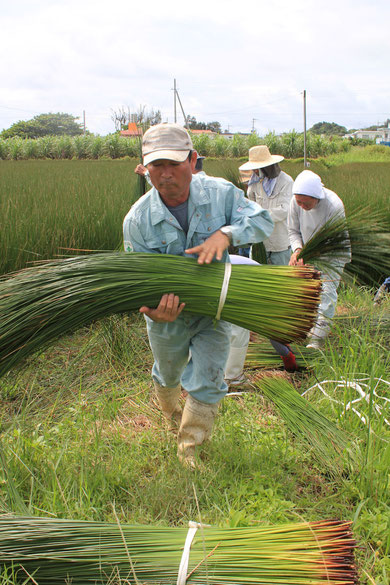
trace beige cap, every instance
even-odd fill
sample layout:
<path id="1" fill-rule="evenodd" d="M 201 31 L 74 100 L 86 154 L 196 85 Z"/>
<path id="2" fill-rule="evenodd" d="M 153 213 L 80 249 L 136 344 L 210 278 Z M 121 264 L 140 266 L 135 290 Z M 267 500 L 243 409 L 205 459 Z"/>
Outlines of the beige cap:
<path id="1" fill-rule="evenodd" d="M 251 170 L 258 169 L 272 165 L 278 163 L 284 159 L 284 157 L 280 155 L 271 155 L 267 146 L 265 145 L 258 145 L 260 146 L 255 146 L 249 149 L 249 161 L 240 166 L 238 170 Z"/>
<path id="2" fill-rule="evenodd" d="M 184 162 L 193 148 L 192 141 L 187 131 L 181 125 L 174 123 L 165 123 L 150 127 L 145 133 L 143 137 L 142 151 L 144 159 L 144 166 L 158 159 L 165 159 L 180 162 Z"/>

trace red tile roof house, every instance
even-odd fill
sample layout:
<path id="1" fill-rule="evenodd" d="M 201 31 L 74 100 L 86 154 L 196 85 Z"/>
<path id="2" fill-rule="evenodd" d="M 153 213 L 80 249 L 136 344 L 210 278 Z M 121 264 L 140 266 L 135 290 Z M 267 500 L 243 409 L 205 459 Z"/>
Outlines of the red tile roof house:
<path id="1" fill-rule="evenodd" d="M 142 136 L 142 129 L 138 128 L 136 123 L 130 122 L 128 124 L 128 128 L 129 129 L 120 131 L 120 135 L 122 136 L 131 137 L 137 137 Z"/>
<path id="2" fill-rule="evenodd" d="M 209 138 L 213 138 L 219 135 L 217 133 L 210 130 L 203 130 L 189 129 L 189 132 L 194 135 L 207 135 L 211 137 Z"/>

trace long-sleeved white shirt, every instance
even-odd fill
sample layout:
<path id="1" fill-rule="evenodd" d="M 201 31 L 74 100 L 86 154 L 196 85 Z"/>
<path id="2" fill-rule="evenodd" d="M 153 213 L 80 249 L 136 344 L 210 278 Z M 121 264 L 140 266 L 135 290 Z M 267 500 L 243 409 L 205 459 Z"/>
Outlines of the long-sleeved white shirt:
<path id="1" fill-rule="evenodd" d="M 280 252 L 288 249 L 289 245 L 289 241 L 287 225 L 287 219 L 289 207 L 292 196 L 292 189 L 293 181 L 291 177 L 282 171 L 277 178 L 271 194 L 268 196 L 263 188 L 261 180 L 248 186 L 247 196 L 251 200 L 255 201 L 264 209 L 268 211 L 274 223 L 274 228 L 272 234 L 263 242 L 267 252 Z"/>

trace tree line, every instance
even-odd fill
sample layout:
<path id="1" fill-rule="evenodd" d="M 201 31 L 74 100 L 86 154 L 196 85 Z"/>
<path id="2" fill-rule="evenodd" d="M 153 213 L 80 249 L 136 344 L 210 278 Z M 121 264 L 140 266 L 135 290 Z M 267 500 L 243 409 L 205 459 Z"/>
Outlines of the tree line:
<path id="1" fill-rule="evenodd" d="M 16 122 L 0 133 L 0 137 L 4 139 L 16 137 L 34 139 L 46 136 L 78 136 L 90 133 L 84 128 L 82 123 L 78 122 L 78 118 L 66 113 L 47 113 L 36 116 L 30 120 Z M 147 110 L 145 106 L 141 106 L 137 112 L 133 112 L 128 108 L 122 107 L 116 110 L 112 110 L 111 118 L 114 124 L 116 133 L 127 128 L 129 122 L 134 122 L 144 130 L 151 126 L 162 122 L 161 110 Z M 343 136 L 354 131 L 333 122 L 317 122 L 307 132 L 315 135 L 336 136 Z M 187 116 L 185 125 L 190 130 L 209 130 L 217 134 L 221 134 L 223 129 L 218 121 L 208 122 L 198 122 L 194 116 Z M 373 126 L 366 129 L 377 129 L 379 126 Z M 388 124 L 390 120 L 385 120 L 384 125 Z"/>

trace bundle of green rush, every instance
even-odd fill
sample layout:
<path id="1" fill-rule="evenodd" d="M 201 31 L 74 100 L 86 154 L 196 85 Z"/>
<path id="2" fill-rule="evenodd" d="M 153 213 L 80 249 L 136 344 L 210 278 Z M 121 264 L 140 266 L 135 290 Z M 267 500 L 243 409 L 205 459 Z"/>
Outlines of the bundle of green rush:
<path id="1" fill-rule="evenodd" d="M 316 316 L 321 286 L 316 271 L 308 267 L 229 265 L 215 262 L 209 265 L 198 265 L 196 259 L 165 255 L 117 252 L 75 257 L 32 267 L 0 279 L 0 376 L 27 356 L 45 348 L 58 337 L 111 314 L 138 310 L 142 306 L 156 307 L 164 293 L 175 293 L 186 303 L 185 311 L 215 318 L 220 311 L 220 318 L 283 342 L 305 338 Z M 231 268 L 231 275 L 228 284 L 226 276 Z M 221 291 L 227 292 L 224 304 Z"/>
<path id="2" fill-rule="evenodd" d="M 337 262 L 341 262 L 341 271 L 347 256 L 346 253 L 350 247 L 352 259 L 345 266 L 343 278 L 347 279 L 348 275 L 356 278 L 363 283 L 375 283 L 383 276 L 388 276 L 390 272 L 390 242 L 389 223 L 381 211 L 372 211 L 369 207 L 355 209 L 349 213 L 348 218 L 336 214 L 314 233 L 312 237 L 304 245 L 299 255 L 305 263 L 313 263 L 320 270 L 332 269 L 337 271 Z"/>
<path id="3" fill-rule="evenodd" d="M 32 582 L 38 585 L 66 585 L 86 585 L 122 582 L 149 585 L 195 584 L 224 585 L 243 583 L 250 585 L 352 585 L 357 582 L 354 560 L 354 541 L 349 522 L 325 521 L 264 527 L 217 528 L 193 524 L 189 529 L 182 527 L 174 528 L 122 525 L 116 524 L 40 518 L 13 518 L 1 517 L 0 522 L 0 564 L 7 575 L 15 575 L 23 582 Z"/>
<path id="4" fill-rule="evenodd" d="M 270 369 L 282 367 L 283 363 L 280 356 L 276 352 L 269 342 L 269 340 L 263 339 L 259 341 L 249 343 L 245 361 L 245 367 L 251 369 Z M 297 365 L 299 369 L 307 369 L 319 355 L 317 350 L 300 345 L 291 344 L 291 349 L 296 357 Z"/>
<path id="5" fill-rule="evenodd" d="M 343 466 L 342 452 L 348 448 L 350 442 L 347 435 L 335 424 L 314 408 L 307 399 L 300 395 L 292 384 L 280 377 L 255 377 L 252 381 L 253 385 L 259 389 L 262 394 L 272 402 L 277 409 L 290 432 L 297 437 L 303 440 L 312 448 L 323 465 L 331 471 L 338 472 Z M 353 453 L 350 458 L 353 459 Z"/>

